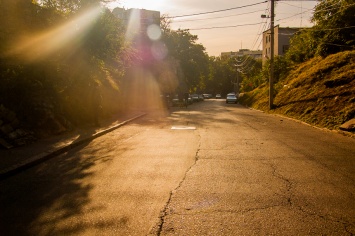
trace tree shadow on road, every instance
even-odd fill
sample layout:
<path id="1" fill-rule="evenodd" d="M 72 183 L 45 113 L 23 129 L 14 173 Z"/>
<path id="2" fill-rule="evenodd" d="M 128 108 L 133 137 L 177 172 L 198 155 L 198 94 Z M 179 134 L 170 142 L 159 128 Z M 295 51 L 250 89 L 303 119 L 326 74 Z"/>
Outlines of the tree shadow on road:
<path id="1" fill-rule="evenodd" d="M 96 172 L 91 170 L 97 163 L 110 162 L 113 156 L 107 155 L 99 155 L 100 149 L 95 147 L 90 149 L 90 153 L 84 150 L 93 141 L 87 141 L 59 156 L 40 164 L 17 175 L 0 182 L 0 229 L 1 235 L 72 235 L 85 232 L 90 229 L 99 230 L 118 223 L 108 219 L 104 220 L 100 219 L 95 222 L 83 221 L 85 219 L 84 212 L 98 212 L 105 208 L 105 204 L 91 208 L 90 203 L 90 192 L 95 188 L 94 184 L 89 181 Z M 85 132 L 79 139 L 90 134 Z"/>
<path id="2" fill-rule="evenodd" d="M 115 153 L 110 149 L 114 149 L 118 141 L 111 137 L 112 143 L 106 143 L 108 139 L 96 139 L 92 141 L 85 142 L 61 155 L 38 165 L 20 174 L 0 182 L 0 232 L 4 235 L 68 235 L 83 234 L 91 230 L 95 232 L 112 227 L 129 224 L 128 220 L 118 214 L 114 217 L 99 217 L 108 205 L 104 202 L 92 204 L 91 194 L 97 187 L 97 183 L 93 182 L 94 176 L 105 170 L 97 170 L 98 166 L 108 167 L 113 159 L 119 155 L 116 148 Z M 167 111 L 158 111 L 154 114 L 149 115 L 143 119 L 135 120 L 131 124 L 141 130 L 145 126 L 155 126 L 160 123 L 162 128 L 165 128 L 176 120 L 183 119 L 188 120 L 193 119 L 198 126 L 207 126 L 213 123 L 227 123 L 236 122 L 232 118 L 220 117 L 218 113 L 230 109 L 237 109 L 242 110 L 247 108 L 239 106 L 219 106 L 212 110 L 208 108 L 208 102 L 204 102 L 181 109 L 171 109 Z M 82 133 L 77 139 L 81 138 L 91 133 Z M 123 149 L 118 151 L 124 152 L 127 150 Z M 104 146 L 105 150 L 100 149 Z"/>

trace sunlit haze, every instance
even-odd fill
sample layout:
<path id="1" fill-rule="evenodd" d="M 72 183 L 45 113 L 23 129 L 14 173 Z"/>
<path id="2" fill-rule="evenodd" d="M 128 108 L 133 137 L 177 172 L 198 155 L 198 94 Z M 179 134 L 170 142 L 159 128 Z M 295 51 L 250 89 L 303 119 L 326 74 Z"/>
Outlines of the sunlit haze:
<path id="1" fill-rule="evenodd" d="M 240 0 L 236 1 L 224 0 L 217 1 L 213 0 L 154 0 L 149 1 L 143 0 L 122 0 L 111 4 L 109 8 L 119 7 L 123 7 L 127 9 L 135 8 L 159 11 L 161 15 L 166 15 L 173 17 L 171 27 L 173 30 L 182 29 L 190 29 L 191 33 L 199 37 L 199 41 L 206 49 L 207 53 L 211 56 L 219 56 L 222 52 L 237 51 L 240 49 L 261 50 L 262 44 L 262 39 L 261 34 L 270 27 L 270 18 L 261 18 L 261 15 L 270 16 L 270 1 L 256 0 Z M 317 1 L 277 1 L 275 9 L 275 25 L 280 25 L 280 27 L 308 27 L 312 26 L 310 19 Z"/>
<path id="2" fill-rule="evenodd" d="M 80 45 L 82 39 L 86 34 L 90 28 L 92 24 L 99 15 L 101 11 L 100 8 L 92 8 L 71 21 L 65 24 L 41 33 L 25 35 L 23 38 L 14 41 L 10 51 L 6 52 L 6 54 L 11 55 L 20 55 L 26 60 L 31 61 L 46 57 L 57 50 L 61 49 L 66 46 L 70 42 L 73 48 L 71 49 L 74 53 L 76 46 Z"/>
<path id="3" fill-rule="evenodd" d="M 164 8 L 168 3 L 170 1 L 162 0 L 149 0 L 151 1 L 145 0 L 126 0 L 124 1 L 116 1 L 119 3 L 114 3 L 114 5 L 122 6 L 128 9 L 133 8 L 144 9 L 151 10 L 155 10 L 159 11 L 159 9 L 164 9 Z"/>

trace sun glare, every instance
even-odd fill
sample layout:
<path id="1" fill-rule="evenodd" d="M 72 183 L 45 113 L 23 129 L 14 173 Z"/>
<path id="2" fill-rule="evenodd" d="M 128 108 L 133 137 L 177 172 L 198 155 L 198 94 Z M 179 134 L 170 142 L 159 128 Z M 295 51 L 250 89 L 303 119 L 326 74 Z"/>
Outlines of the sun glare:
<path id="1" fill-rule="evenodd" d="M 16 42 L 11 49 L 6 55 L 21 55 L 22 58 L 30 61 L 46 57 L 52 53 L 68 45 L 68 44 L 79 43 L 80 45 L 80 40 L 84 37 L 94 21 L 100 14 L 100 8 L 93 8 L 84 13 L 78 17 L 65 24 L 58 27 L 42 33 L 33 35 L 28 35 Z"/>
<path id="2" fill-rule="evenodd" d="M 159 11 L 167 4 L 167 0 L 149 0 L 151 1 L 145 0 L 122 0 L 124 1 L 120 1 L 120 5 L 123 7 L 128 9 L 133 8 L 150 10 L 154 10 Z"/>

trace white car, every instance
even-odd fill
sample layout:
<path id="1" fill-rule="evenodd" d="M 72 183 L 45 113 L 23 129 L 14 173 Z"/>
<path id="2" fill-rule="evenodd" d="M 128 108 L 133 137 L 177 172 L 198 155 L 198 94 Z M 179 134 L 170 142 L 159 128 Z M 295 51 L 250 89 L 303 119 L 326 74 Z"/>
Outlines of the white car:
<path id="1" fill-rule="evenodd" d="M 216 99 L 221 99 L 221 97 L 222 99 L 221 94 L 216 94 Z"/>
<path id="2" fill-rule="evenodd" d="M 237 97 L 236 96 L 232 94 L 228 94 L 226 98 L 226 103 L 237 103 Z"/>

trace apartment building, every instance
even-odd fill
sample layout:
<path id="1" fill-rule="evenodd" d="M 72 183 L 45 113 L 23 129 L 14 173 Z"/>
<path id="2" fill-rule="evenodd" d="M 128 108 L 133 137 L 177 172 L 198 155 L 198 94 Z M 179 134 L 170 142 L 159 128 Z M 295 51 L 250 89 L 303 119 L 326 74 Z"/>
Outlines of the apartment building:
<path id="1" fill-rule="evenodd" d="M 128 28 L 126 29 L 134 30 L 136 34 L 138 31 L 139 33 L 146 32 L 148 27 L 151 25 L 155 25 L 159 26 L 160 24 L 160 12 L 158 11 L 154 11 L 142 9 L 127 9 L 117 7 L 117 8 L 113 9 L 112 13 L 118 18 L 122 20 L 123 24 Z"/>
<path id="2" fill-rule="evenodd" d="M 290 45 L 290 40 L 293 36 L 297 32 L 302 29 L 300 28 L 291 28 L 287 27 L 283 28 L 278 25 L 274 27 L 274 56 L 281 56 L 285 54 L 288 49 Z M 266 60 L 267 60 L 271 58 L 271 29 L 269 29 L 263 32 L 263 48 L 262 55 L 263 65 Z"/>
<path id="3" fill-rule="evenodd" d="M 164 46 L 161 44 L 156 43 L 159 39 L 161 34 L 160 27 L 160 12 L 142 9 L 133 9 L 115 8 L 112 12 L 117 18 L 121 19 L 126 29 L 126 40 L 130 41 L 137 51 L 137 57 L 141 59 L 140 63 L 147 65 L 154 62 L 157 58 L 164 58 L 166 54 Z"/>

